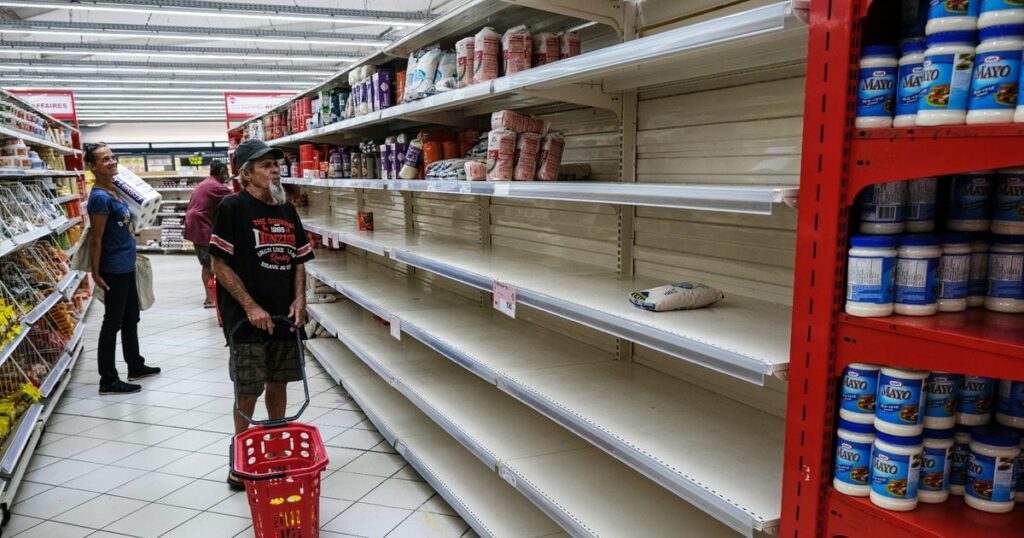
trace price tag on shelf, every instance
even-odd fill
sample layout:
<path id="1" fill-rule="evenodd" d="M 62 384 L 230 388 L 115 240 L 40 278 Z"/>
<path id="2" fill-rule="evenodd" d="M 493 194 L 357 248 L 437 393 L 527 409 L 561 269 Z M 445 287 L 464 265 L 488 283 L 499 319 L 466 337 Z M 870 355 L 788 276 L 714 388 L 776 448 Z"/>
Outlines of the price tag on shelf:
<path id="1" fill-rule="evenodd" d="M 427 192 L 437 192 L 441 191 L 441 189 L 438 182 L 434 181 L 427 181 Z"/>
<path id="2" fill-rule="evenodd" d="M 503 466 L 499 466 L 499 476 L 507 482 L 512 486 L 515 487 L 517 486 L 517 480 L 515 475 L 507 468 Z"/>
<path id="3" fill-rule="evenodd" d="M 510 190 L 511 182 L 495 182 L 493 189 L 493 195 L 500 197 L 506 197 L 510 195 Z"/>
<path id="4" fill-rule="evenodd" d="M 461 182 L 460 186 L 459 187 L 459 193 L 466 194 L 470 194 L 472 191 L 471 184 L 467 181 L 465 182 Z"/>
<path id="5" fill-rule="evenodd" d="M 401 319 L 394 315 L 390 321 L 390 332 L 391 336 L 397 340 L 401 340 Z"/>
<path id="6" fill-rule="evenodd" d="M 515 320 L 516 308 L 516 293 L 515 288 L 511 285 L 495 280 L 493 287 L 493 308 Z"/>

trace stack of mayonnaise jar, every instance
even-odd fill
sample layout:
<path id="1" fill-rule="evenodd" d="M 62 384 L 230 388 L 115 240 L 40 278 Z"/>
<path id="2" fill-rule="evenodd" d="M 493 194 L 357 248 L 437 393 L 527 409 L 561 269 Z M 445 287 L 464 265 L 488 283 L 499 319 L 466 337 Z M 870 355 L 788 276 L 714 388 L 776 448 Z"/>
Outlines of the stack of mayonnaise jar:
<path id="1" fill-rule="evenodd" d="M 1022 85 L 1022 48 L 1024 44 L 1024 3 L 1017 0 L 903 0 L 904 18 L 909 10 L 928 10 L 924 36 L 905 35 L 900 47 L 881 45 L 866 46 L 862 51 L 856 119 L 857 128 L 871 128 L 1024 122 L 1024 98 L 1017 89 Z"/>
<path id="2" fill-rule="evenodd" d="M 952 495 L 963 496 L 967 505 L 986 512 L 1003 513 L 1013 510 L 1017 501 L 1024 502 L 1024 457 L 1021 449 L 1024 424 L 1024 382 L 938 372 L 928 372 L 863 364 L 852 364 L 845 369 L 841 382 L 839 420 L 835 456 L 833 485 L 838 492 L 853 496 L 868 496 L 873 504 L 888 510 L 907 511 L 915 509 L 919 503 L 943 503 Z"/>
<path id="3" fill-rule="evenodd" d="M 846 313 L 862 317 L 884 317 L 892 314 L 922 316 L 983 306 L 988 310 L 1007 313 L 1024 313 L 1024 167 L 994 171 L 978 171 L 941 178 L 927 178 L 874 185 L 863 190 L 858 197 L 861 235 L 852 236 L 848 260 Z M 938 190 L 946 191 L 941 208 L 936 206 Z M 932 234 L 936 229 L 945 230 L 942 234 Z"/>

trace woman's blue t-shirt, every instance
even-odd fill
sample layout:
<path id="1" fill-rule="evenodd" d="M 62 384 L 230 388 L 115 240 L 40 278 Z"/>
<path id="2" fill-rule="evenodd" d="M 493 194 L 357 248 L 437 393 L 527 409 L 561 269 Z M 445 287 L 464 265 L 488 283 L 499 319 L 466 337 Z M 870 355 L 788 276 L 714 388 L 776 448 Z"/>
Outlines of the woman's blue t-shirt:
<path id="1" fill-rule="evenodd" d="M 100 271 L 117 274 L 129 273 L 135 271 L 136 255 L 136 244 L 130 227 L 131 216 L 127 205 L 108 192 L 102 189 L 94 188 L 90 193 L 87 206 L 89 214 L 103 214 L 109 216 L 106 225 L 103 235 L 100 262 Z"/>

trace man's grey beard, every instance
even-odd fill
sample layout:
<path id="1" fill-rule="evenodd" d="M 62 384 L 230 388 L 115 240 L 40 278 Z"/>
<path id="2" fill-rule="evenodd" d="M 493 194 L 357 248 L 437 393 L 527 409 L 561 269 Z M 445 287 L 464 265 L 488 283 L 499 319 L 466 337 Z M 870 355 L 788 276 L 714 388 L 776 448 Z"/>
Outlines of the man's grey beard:
<path id="1" fill-rule="evenodd" d="M 274 201 L 276 205 L 283 205 L 287 200 L 287 196 L 285 191 L 283 187 L 280 183 L 272 181 L 270 184 L 269 189 L 270 194 Z"/>

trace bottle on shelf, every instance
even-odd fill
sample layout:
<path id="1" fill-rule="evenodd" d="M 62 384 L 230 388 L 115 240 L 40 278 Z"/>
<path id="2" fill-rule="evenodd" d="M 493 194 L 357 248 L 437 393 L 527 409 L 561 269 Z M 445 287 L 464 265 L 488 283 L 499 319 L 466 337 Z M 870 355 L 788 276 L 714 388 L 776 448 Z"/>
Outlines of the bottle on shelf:
<path id="1" fill-rule="evenodd" d="M 995 172 L 990 170 L 963 173 L 955 176 L 950 183 L 951 189 L 947 219 L 947 225 L 950 230 L 965 232 L 980 232 L 989 230 L 991 214 L 991 200 L 995 176 Z"/>
<path id="2" fill-rule="evenodd" d="M 977 23 L 978 27 L 982 29 L 994 26 L 1024 24 L 1024 4 L 1017 0 L 981 0 L 979 17 Z"/>
<path id="3" fill-rule="evenodd" d="M 847 495 L 862 497 L 870 496 L 871 486 L 869 481 L 871 473 L 871 458 L 872 446 L 876 439 L 876 432 L 873 425 L 856 423 L 840 419 L 838 425 L 833 484 L 836 490 Z"/>
<path id="4" fill-rule="evenodd" d="M 894 310 L 896 314 L 912 316 L 927 316 L 935 314 L 938 310 L 936 293 L 937 289 L 937 271 L 942 252 L 938 238 L 932 235 L 921 234 L 900 236 L 894 281 L 895 285 Z"/>
<path id="5" fill-rule="evenodd" d="M 976 42 L 976 31 L 949 31 L 929 35 L 927 41 L 928 47 L 925 53 L 922 92 L 919 100 L 916 124 L 922 126 L 956 125 L 965 123 L 973 71 Z"/>
<path id="6" fill-rule="evenodd" d="M 916 233 L 932 232 L 935 227 L 935 220 L 936 196 L 938 177 L 926 177 L 912 180 L 908 182 L 907 204 L 905 212 L 905 224 L 907 232 Z"/>
<path id="7" fill-rule="evenodd" d="M 980 43 L 976 46 L 975 66 L 972 79 L 966 124 L 1013 123 L 1018 97 L 1022 51 L 1024 47 L 1024 24 L 986 27 L 979 33 Z"/>
<path id="8" fill-rule="evenodd" d="M 860 63 L 857 106 L 855 123 L 857 128 L 872 128 L 891 127 L 893 123 L 893 116 L 895 104 L 898 49 L 893 46 L 881 45 L 864 46 Z"/>
<path id="9" fill-rule="evenodd" d="M 926 429 L 923 438 L 923 448 L 919 481 L 918 497 L 920 502 L 932 504 L 945 502 L 949 496 L 949 481 L 952 451 L 954 443 L 954 431 L 951 427 L 947 429 Z"/>
<path id="10" fill-rule="evenodd" d="M 909 511 L 915 509 L 918 503 L 918 489 L 923 447 L 921 435 L 903 437 L 878 431 L 873 447 L 871 457 L 872 466 L 870 499 L 873 504 L 887 510 L 896 511 Z"/>
<path id="11" fill-rule="evenodd" d="M 993 212 L 991 223 L 991 231 L 996 234 L 1009 235 L 1024 235 L 1024 167 L 1020 168 L 998 170 L 994 191 Z"/>
<path id="12" fill-rule="evenodd" d="M 849 251 L 847 278 L 847 299 L 845 311 L 851 315 L 863 317 L 882 317 L 891 315 L 893 311 L 893 272 L 897 261 L 896 238 L 892 236 L 853 236 L 851 240 L 851 247 Z"/>
<path id="13" fill-rule="evenodd" d="M 930 373 L 924 371 L 887 367 L 882 367 L 880 371 L 874 424 L 879 433 L 896 436 L 919 436 L 923 430 L 925 396 L 923 384 Z"/>
<path id="14" fill-rule="evenodd" d="M 966 310 L 969 291 L 970 268 L 971 252 L 970 241 L 967 235 L 962 233 L 947 233 L 943 239 L 942 246 L 942 256 L 939 263 L 938 272 L 937 311 L 942 312 L 957 312 Z"/>
<path id="15" fill-rule="evenodd" d="M 1013 313 L 1024 313 L 1024 236 L 994 235 L 992 245 L 989 250 L 988 271 L 988 289 L 984 305 L 986 309 L 998 312 Z"/>
<path id="16" fill-rule="evenodd" d="M 994 513 L 1005 513 L 1013 510 L 1016 499 L 1016 461 L 1020 451 L 1021 435 L 1014 430 L 997 426 L 977 428 L 972 432 L 965 498 L 966 505 L 982 511 Z"/>
<path id="17" fill-rule="evenodd" d="M 963 31 L 972 31 L 976 29 L 978 24 L 978 16 L 981 9 L 982 0 L 963 0 L 959 1 L 931 0 L 928 12 L 928 18 L 925 28 L 926 34 L 930 36 L 940 32 Z"/>
<path id="18" fill-rule="evenodd" d="M 911 127 L 916 125 L 916 118 L 923 80 L 923 70 L 924 54 L 927 47 L 925 38 L 916 38 L 905 41 L 901 46 L 901 56 L 898 63 L 897 90 L 893 127 Z"/>

